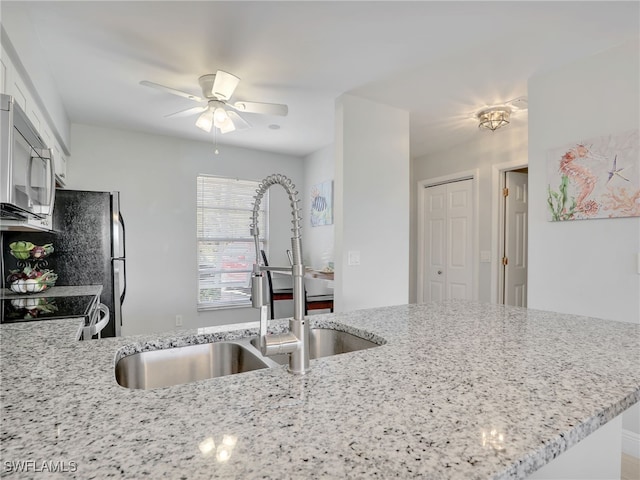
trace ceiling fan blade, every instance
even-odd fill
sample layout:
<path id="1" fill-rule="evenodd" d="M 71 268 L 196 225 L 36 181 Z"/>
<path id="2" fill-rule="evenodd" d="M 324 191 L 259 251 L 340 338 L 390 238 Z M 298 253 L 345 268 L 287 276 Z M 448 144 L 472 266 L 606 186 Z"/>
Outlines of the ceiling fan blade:
<path id="1" fill-rule="evenodd" d="M 243 119 L 240 115 L 233 111 L 227 111 L 228 118 L 232 123 L 234 130 L 242 130 L 250 128 L 252 126 L 248 122 Z M 221 133 L 227 133 L 224 128 L 221 128 Z M 231 131 L 233 130 L 228 130 Z"/>
<path id="2" fill-rule="evenodd" d="M 288 106 L 283 104 L 278 104 L 255 102 L 239 101 L 232 105 L 232 107 L 241 112 L 286 116 L 288 113 Z"/>
<path id="3" fill-rule="evenodd" d="M 212 93 L 216 98 L 227 101 L 232 96 L 241 78 L 236 77 L 236 76 L 224 71 L 218 70 L 215 75 L 214 83 L 212 89 Z"/>
<path id="4" fill-rule="evenodd" d="M 141 81 L 140 83 L 141 85 L 153 88 L 164 91 L 168 93 L 186 98 L 194 101 L 201 102 L 203 101 L 203 99 L 195 95 L 182 91 L 178 90 L 162 85 L 153 82 L 147 81 Z"/>
<path id="5" fill-rule="evenodd" d="M 173 113 L 165 115 L 164 116 L 165 118 L 174 117 L 183 117 L 193 115 L 197 113 L 201 113 L 205 111 L 207 108 L 207 106 L 197 106 L 195 107 L 191 107 L 187 109 Z"/>

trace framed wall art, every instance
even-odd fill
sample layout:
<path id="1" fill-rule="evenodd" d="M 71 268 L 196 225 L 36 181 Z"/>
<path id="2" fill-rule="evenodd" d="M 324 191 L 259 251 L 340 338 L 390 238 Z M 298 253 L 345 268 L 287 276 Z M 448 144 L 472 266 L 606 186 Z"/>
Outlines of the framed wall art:
<path id="1" fill-rule="evenodd" d="M 640 133 L 637 129 L 622 133 L 602 136 L 568 144 L 562 147 L 549 150 L 547 160 L 547 175 L 548 181 L 547 204 L 549 221 L 562 221 L 584 219 L 628 217 L 640 216 Z"/>
<path id="2" fill-rule="evenodd" d="M 333 224 L 333 180 L 329 180 L 313 186 L 311 192 L 311 206 L 310 219 L 312 227 Z"/>

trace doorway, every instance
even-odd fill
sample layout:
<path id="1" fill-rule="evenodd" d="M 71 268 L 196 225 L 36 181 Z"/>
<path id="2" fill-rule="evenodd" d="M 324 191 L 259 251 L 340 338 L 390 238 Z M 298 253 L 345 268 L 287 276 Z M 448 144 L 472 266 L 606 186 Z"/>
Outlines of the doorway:
<path id="1" fill-rule="evenodd" d="M 501 171 L 501 188 L 499 244 L 498 303 L 509 305 L 527 307 L 528 210 L 528 167 Z"/>
<path id="2" fill-rule="evenodd" d="M 477 299 L 477 287 L 474 251 L 477 244 L 477 232 L 476 215 L 477 203 L 475 183 L 475 176 L 467 176 L 444 180 L 419 183 L 418 214 L 419 225 L 418 236 L 419 248 L 417 298 L 419 302 L 435 301 L 449 299 Z"/>

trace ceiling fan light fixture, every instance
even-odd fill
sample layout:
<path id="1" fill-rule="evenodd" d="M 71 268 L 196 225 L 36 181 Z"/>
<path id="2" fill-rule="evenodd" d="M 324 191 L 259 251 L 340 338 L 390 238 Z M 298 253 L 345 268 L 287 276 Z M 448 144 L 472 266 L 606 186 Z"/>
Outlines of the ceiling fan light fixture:
<path id="1" fill-rule="evenodd" d="M 219 70 L 214 74 L 207 74 L 200 76 L 198 80 L 203 94 L 203 98 L 153 82 L 141 81 L 142 85 L 154 88 L 201 103 L 206 101 L 206 104 L 184 110 L 164 116 L 169 117 L 191 115 L 197 113 L 201 113 L 195 123 L 197 127 L 209 134 L 213 128 L 220 130 L 222 134 L 238 130 L 242 130 L 252 127 L 236 110 L 249 113 L 285 116 L 288 114 L 288 105 L 258 102 L 238 102 L 234 105 L 226 102 L 232 97 L 240 79 L 230 73 Z M 214 129 L 214 135 L 218 132 Z"/>
<path id="2" fill-rule="evenodd" d="M 479 128 L 485 128 L 494 131 L 510 123 L 510 119 L 511 109 L 508 107 L 494 107 L 485 109 L 478 112 L 477 117 L 479 121 Z"/>
<path id="3" fill-rule="evenodd" d="M 214 125 L 219 128 L 229 119 L 229 117 L 225 109 L 221 107 L 216 107 L 213 113 L 213 117 Z"/>
<path id="4" fill-rule="evenodd" d="M 237 129 L 236 128 L 232 120 L 228 117 L 227 117 L 225 121 L 221 124 L 215 127 L 219 128 L 222 134 L 228 133 L 233 131 Z"/>
<path id="5" fill-rule="evenodd" d="M 211 132 L 214 122 L 214 113 L 209 109 L 208 109 L 200 115 L 195 124 L 199 128 L 207 132 Z"/>

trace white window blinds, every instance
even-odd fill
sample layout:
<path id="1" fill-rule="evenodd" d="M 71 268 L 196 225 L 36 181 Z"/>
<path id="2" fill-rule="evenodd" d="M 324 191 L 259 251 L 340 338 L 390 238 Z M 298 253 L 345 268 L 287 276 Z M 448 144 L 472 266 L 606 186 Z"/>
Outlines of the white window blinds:
<path id="1" fill-rule="evenodd" d="M 198 309 L 202 309 L 250 305 L 251 285 L 251 273 L 255 258 L 255 248 L 249 227 L 251 220 L 255 193 L 260 182 L 222 178 L 203 175 L 198 175 L 197 180 L 197 233 L 198 255 Z M 261 248 L 266 249 L 268 238 L 268 191 L 261 202 L 259 217 L 259 225 Z"/>

